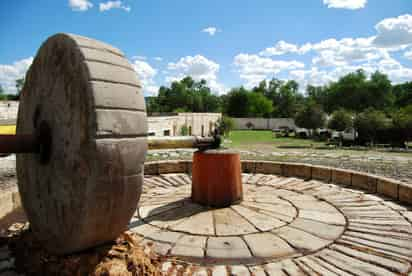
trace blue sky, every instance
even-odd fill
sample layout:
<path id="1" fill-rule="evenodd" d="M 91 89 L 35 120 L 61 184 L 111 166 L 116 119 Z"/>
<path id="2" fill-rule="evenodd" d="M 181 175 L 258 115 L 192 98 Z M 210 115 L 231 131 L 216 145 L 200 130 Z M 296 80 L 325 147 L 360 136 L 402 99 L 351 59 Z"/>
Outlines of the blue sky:
<path id="1" fill-rule="evenodd" d="M 144 1 L 136 0 L 110 1 L 104 0 L 38 0 L 34 1 L 0 1 L 0 84 L 9 92 L 14 93 L 14 80 L 24 75 L 42 42 L 49 36 L 59 32 L 75 33 L 107 42 L 121 49 L 129 59 L 143 83 L 146 96 L 155 94 L 158 88 L 186 75 L 206 79 L 216 93 L 224 93 L 231 87 L 243 85 L 251 87 L 263 79 L 277 78 L 298 80 L 302 90 L 307 84 L 322 85 L 334 80 L 346 73 L 362 68 L 369 73 L 379 70 L 387 74 L 394 83 L 412 81 L 412 0 L 289 0 L 285 1 L 263 0 L 223 0 L 195 1 L 181 0 L 177 1 L 157 0 Z"/>

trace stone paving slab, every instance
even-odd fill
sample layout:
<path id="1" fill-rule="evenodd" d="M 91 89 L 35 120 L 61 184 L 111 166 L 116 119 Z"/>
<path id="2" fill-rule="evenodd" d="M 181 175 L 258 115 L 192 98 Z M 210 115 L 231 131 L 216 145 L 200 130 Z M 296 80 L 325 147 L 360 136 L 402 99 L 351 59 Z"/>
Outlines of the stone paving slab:
<path id="1" fill-rule="evenodd" d="M 190 176 L 174 173 L 148 177 L 149 187 L 145 187 L 138 211 L 130 224 L 130 230 L 143 238 L 141 242 L 151 247 L 166 259 L 163 271 L 168 275 L 267 275 L 412 275 L 412 209 L 394 200 L 373 194 L 316 180 L 304 181 L 300 179 L 260 174 L 242 174 L 242 179 L 249 184 L 244 184 L 244 202 L 227 208 L 213 209 L 190 203 Z"/>

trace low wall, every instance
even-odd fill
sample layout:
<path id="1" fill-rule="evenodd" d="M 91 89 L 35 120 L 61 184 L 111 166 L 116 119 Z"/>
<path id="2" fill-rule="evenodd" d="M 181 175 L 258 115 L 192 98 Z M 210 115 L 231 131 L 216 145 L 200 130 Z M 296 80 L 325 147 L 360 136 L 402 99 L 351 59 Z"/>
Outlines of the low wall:
<path id="1" fill-rule="evenodd" d="M 278 129 L 281 127 L 288 127 L 291 129 L 295 129 L 296 127 L 294 120 L 295 119 L 289 118 L 232 118 L 234 122 L 234 129 L 239 130 L 246 130 L 250 129 L 261 130 L 267 130 Z"/>
<path id="2" fill-rule="evenodd" d="M 17 101 L 0 101 L 0 124 L 5 125 L 14 125 L 16 121 L 17 117 L 19 102 Z"/>
<path id="3" fill-rule="evenodd" d="M 294 163 L 285 163 L 265 161 L 252 161 L 244 160 L 242 163 L 242 170 L 244 173 L 281 175 L 287 177 L 295 177 L 302 178 L 306 180 L 319 180 L 325 183 L 331 183 L 351 188 L 360 189 L 372 194 L 376 194 L 387 197 L 405 204 L 412 205 L 412 185 L 408 185 L 393 179 L 387 178 L 365 173 L 328 167 Z M 166 161 L 146 162 L 144 166 L 145 175 L 154 175 L 172 173 L 186 173 L 191 174 L 192 162 L 187 160 L 178 160 L 176 161 Z M 6 192 L 0 195 L 0 220 L 11 213 L 15 210 L 21 208 L 20 196 L 17 190 Z"/>
<path id="4" fill-rule="evenodd" d="M 271 174 L 289 177 L 295 177 L 302 178 L 306 180 L 319 180 L 326 183 L 331 183 L 357 189 L 363 190 L 369 193 L 381 195 L 406 204 L 412 205 L 412 186 L 393 179 L 383 177 L 351 170 L 346 170 L 328 167 L 305 164 L 293 163 L 285 163 L 265 161 L 252 161 L 244 160 L 242 163 L 242 172 L 247 173 Z M 176 173 L 186 173 L 191 174 L 192 161 L 160 161 L 158 162 L 149 162 L 145 163 L 145 174 L 149 175 L 153 174 Z"/>

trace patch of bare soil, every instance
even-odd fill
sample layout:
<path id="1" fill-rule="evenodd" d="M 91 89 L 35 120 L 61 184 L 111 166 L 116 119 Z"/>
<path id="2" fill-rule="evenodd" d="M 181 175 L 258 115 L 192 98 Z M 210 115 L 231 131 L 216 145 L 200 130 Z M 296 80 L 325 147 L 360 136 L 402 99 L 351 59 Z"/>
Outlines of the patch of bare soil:
<path id="1" fill-rule="evenodd" d="M 106 276 L 113 275 L 161 275 L 159 267 L 161 262 L 159 258 L 152 253 L 138 245 L 137 238 L 127 233 L 123 233 L 114 243 L 98 247 L 82 252 L 65 256 L 56 256 L 48 254 L 34 237 L 28 226 L 15 230 L 8 238 L 1 238 L 0 245 L 8 244 L 11 254 L 15 260 L 15 268 L 18 273 L 23 273 L 26 275 L 86 275 Z"/>

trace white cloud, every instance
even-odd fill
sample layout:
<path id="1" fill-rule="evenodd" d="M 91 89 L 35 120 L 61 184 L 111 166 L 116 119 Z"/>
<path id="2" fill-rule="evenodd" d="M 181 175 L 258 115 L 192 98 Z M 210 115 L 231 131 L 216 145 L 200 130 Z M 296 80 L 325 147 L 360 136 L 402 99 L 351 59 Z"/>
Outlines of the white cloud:
<path id="1" fill-rule="evenodd" d="M 198 81 L 202 79 L 206 80 L 209 87 L 215 92 L 219 94 L 223 93 L 225 91 L 225 87 L 217 81 L 217 75 L 220 69 L 220 65 L 213 61 L 208 59 L 201 55 L 194 56 L 188 56 L 180 58 L 176 63 L 168 63 L 168 76 L 166 77 L 166 81 L 169 82 L 182 79 L 186 76 L 191 76 L 194 80 Z"/>
<path id="2" fill-rule="evenodd" d="M 15 85 L 15 80 L 24 77 L 28 69 L 32 63 L 33 61 L 33 56 L 28 58 L 17 61 L 12 64 L 0 64 L 0 83 L 3 88 L 5 91 L 5 93 L 11 94 L 15 94 L 17 91 Z"/>
<path id="3" fill-rule="evenodd" d="M 211 26 L 203 29 L 202 28 L 202 32 L 208 33 L 210 36 L 214 36 L 217 32 L 222 32 L 215 27 Z"/>
<path id="4" fill-rule="evenodd" d="M 267 48 L 259 53 L 262 56 L 268 56 L 283 55 L 289 53 L 295 53 L 299 52 L 299 48 L 295 44 L 291 44 L 282 40 L 278 42 L 277 42 L 275 46 Z"/>
<path id="5" fill-rule="evenodd" d="M 412 60 L 412 49 L 410 49 L 410 50 L 404 53 L 404 57 L 408 59 Z"/>
<path id="6" fill-rule="evenodd" d="M 86 0 L 69 0 L 69 6 L 70 6 L 72 10 L 77 11 L 85 11 L 93 7 L 93 4 L 90 2 Z"/>
<path id="7" fill-rule="evenodd" d="M 143 56 L 140 56 L 136 55 L 138 56 L 132 56 L 132 59 L 135 60 L 147 60 L 147 57 Z"/>
<path id="8" fill-rule="evenodd" d="M 398 47 L 407 45 L 412 44 L 412 15 L 408 14 L 404 14 L 395 18 L 387 18 L 379 22 L 375 27 L 377 31 L 377 35 L 374 40 L 374 44 L 380 47 Z"/>
<path id="9" fill-rule="evenodd" d="M 122 9 L 126 11 L 127 12 L 128 12 L 132 9 L 128 6 L 126 6 L 122 3 L 123 2 L 118 0 L 116 1 L 108 1 L 105 3 L 100 3 L 99 6 L 99 10 L 102 12 L 107 11 L 111 9 Z"/>
<path id="10" fill-rule="evenodd" d="M 333 8 L 348 9 L 353 10 L 360 9 L 365 7 L 367 3 L 367 0 L 323 0 L 323 4 L 327 5 L 328 8 Z"/>
<path id="11" fill-rule="evenodd" d="M 159 61 L 157 62 L 163 61 L 163 58 L 161 57 L 154 57 L 154 60 Z"/>
<path id="12" fill-rule="evenodd" d="M 279 74 L 285 79 L 295 79 L 299 82 L 301 91 L 309 84 L 322 85 L 338 80 L 342 76 L 361 68 L 369 75 L 378 70 L 383 73 L 387 74 L 392 82 L 397 83 L 412 80 L 412 69 L 405 66 L 399 61 L 391 57 L 391 53 L 405 50 L 403 57 L 407 59 L 412 59 L 412 15 L 407 14 L 396 17 L 384 19 L 374 26 L 377 32 L 375 36 L 365 37 L 336 39 L 332 38 L 313 43 L 306 43 L 302 45 L 293 44 L 282 40 L 277 42 L 273 47 L 266 48 L 257 55 L 249 55 L 241 54 L 235 57 L 235 64 L 238 68 L 239 77 L 245 81 L 245 85 L 249 87 L 255 85 L 261 80 L 276 76 L 280 71 L 284 70 L 286 74 Z M 272 59 L 266 57 L 288 54 L 303 55 L 308 53 L 312 54 L 312 63 L 306 70 L 296 66 L 299 61 L 293 61 L 296 63 L 277 63 Z M 337 2 L 330 1 L 330 5 L 337 5 Z"/>
<path id="13" fill-rule="evenodd" d="M 141 81 L 143 87 L 143 91 L 146 96 L 152 95 L 150 96 L 157 95 L 157 93 L 159 88 L 156 84 L 154 80 L 154 78 L 157 74 L 157 70 L 153 68 L 150 64 L 144 61 L 140 60 L 133 60 L 135 61 L 131 63 L 133 68 L 136 72 L 140 81 Z"/>
<path id="14" fill-rule="evenodd" d="M 234 64 L 240 74 L 240 78 L 246 81 L 245 86 L 250 87 L 257 85 L 261 80 L 270 78 L 283 71 L 291 70 L 295 69 L 304 68 L 304 64 L 295 60 L 291 61 L 276 60 L 266 57 L 261 57 L 257 55 L 241 54 L 237 55 L 234 59 Z"/>

